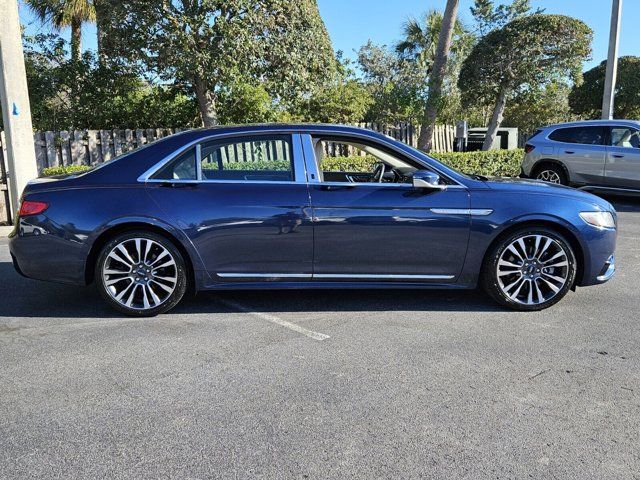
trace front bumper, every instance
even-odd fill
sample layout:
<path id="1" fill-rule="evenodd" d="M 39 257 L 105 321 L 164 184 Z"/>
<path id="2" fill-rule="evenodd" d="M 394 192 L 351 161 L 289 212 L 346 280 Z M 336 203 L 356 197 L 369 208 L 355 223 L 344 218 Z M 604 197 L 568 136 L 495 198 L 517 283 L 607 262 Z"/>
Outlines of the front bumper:
<path id="1" fill-rule="evenodd" d="M 611 255 L 605 264 L 600 275 L 597 278 L 597 282 L 604 283 L 608 281 L 615 275 L 616 271 L 615 259 L 615 255 Z"/>

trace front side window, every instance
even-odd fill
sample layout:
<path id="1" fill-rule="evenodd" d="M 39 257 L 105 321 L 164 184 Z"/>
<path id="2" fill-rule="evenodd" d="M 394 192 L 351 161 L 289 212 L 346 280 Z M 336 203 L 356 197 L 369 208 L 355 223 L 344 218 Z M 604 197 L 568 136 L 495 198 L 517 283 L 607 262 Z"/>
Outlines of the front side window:
<path id="1" fill-rule="evenodd" d="M 625 148 L 640 148 L 640 133 L 637 129 L 629 127 L 613 127 L 611 130 L 611 146 Z"/>
<path id="2" fill-rule="evenodd" d="M 249 181 L 294 181 L 294 173 L 291 135 L 272 135 L 270 136 L 258 136 L 219 140 L 203 143 L 201 147 L 201 158 L 202 176 L 204 180 Z"/>
<path id="3" fill-rule="evenodd" d="M 321 182 L 360 183 L 411 184 L 414 172 L 420 169 L 404 157 L 385 147 L 355 139 L 324 137 L 312 137 L 316 163 Z"/>
<path id="4" fill-rule="evenodd" d="M 592 127 L 581 127 L 563 128 L 556 130 L 549 135 L 549 139 L 559 142 L 576 144 L 595 145 L 604 145 L 605 137 L 605 128 L 596 126 Z"/>

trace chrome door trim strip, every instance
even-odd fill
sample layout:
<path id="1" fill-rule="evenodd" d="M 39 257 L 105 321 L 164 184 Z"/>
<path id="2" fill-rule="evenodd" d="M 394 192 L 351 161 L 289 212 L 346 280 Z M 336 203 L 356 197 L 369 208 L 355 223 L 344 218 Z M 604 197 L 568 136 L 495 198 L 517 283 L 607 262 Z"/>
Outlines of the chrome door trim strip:
<path id="1" fill-rule="evenodd" d="M 393 279 L 416 280 L 450 280 L 456 277 L 452 275 L 413 275 L 391 274 L 314 274 L 312 278 L 325 279 L 371 279 L 386 280 Z"/>
<path id="2" fill-rule="evenodd" d="M 493 213 L 493 209 L 466 209 L 444 208 L 431 208 L 430 210 L 432 213 L 446 215 L 460 215 L 483 216 L 487 216 Z"/>
<path id="3" fill-rule="evenodd" d="M 224 278 L 249 279 L 264 279 L 262 278 L 276 279 L 280 278 L 285 279 L 358 279 L 383 280 L 450 280 L 456 277 L 453 275 L 413 275 L 391 274 L 290 274 L 268 273 L 217 273 L 217 277 Z"/>
<path id="4" fill-rule="evenodd" d="M 312 278 L 312 274 L 290 274 L 268 273 L 264 274 L 258 273 L 217 273 L 217 276 L 223 278 L 236 278 L 240 279 L 253 278 L 272 278 L 270 279 L 283 278 L 309 279 Z"/>

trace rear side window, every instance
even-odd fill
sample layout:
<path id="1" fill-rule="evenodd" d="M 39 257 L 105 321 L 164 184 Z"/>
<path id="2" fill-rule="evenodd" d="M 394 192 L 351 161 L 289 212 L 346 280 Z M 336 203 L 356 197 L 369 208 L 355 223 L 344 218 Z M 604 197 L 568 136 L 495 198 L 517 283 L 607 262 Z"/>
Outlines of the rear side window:
<path id="1" fill-rule="evenodd" d="M 197 180 L 196 161 L 196 150 L 194 146 L 180 155 L 159 171 L 153 176 L 153 179 L 164 180 Z"/>
<path id="2" fill-rule="evenodd" d="M 604 145 L 606 129 L 603 127 L 592 126 L 594 127 L 577 127 L 557 129 L 549 135 L 549 139 L 559 142 L 576 144 L 595 145 Z"/>
<path id="3" fill-rule="evenodd" d="M 293 159 L 291 137 L 287 135 L 273 135 L 235 138 L 231 140 L 214 141 L 202 144 L 201 159 L 203 179 L 213 180 L 254 181 L 294 181 Z"/>
<path id="4" fill-rule="evenodd" d="M 537 129 L 527 140 L 527 141 L 531 140 L 538 136 L 543 130 L 541 129 Z"/>

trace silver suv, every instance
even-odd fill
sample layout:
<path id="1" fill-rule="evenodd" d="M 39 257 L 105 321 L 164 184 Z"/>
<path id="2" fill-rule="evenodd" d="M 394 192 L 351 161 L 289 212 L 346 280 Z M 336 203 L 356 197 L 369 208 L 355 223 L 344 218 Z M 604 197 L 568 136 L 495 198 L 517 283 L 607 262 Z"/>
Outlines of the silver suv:
<path id="1" fill-rule="evenodd" d="M 522 176 L 592 190 L 640 192 L 640 121 L 614 120 L 594 120 L 552 125 L 538 130 L 525 144 L 525 156 L 522 166 Z"/>

